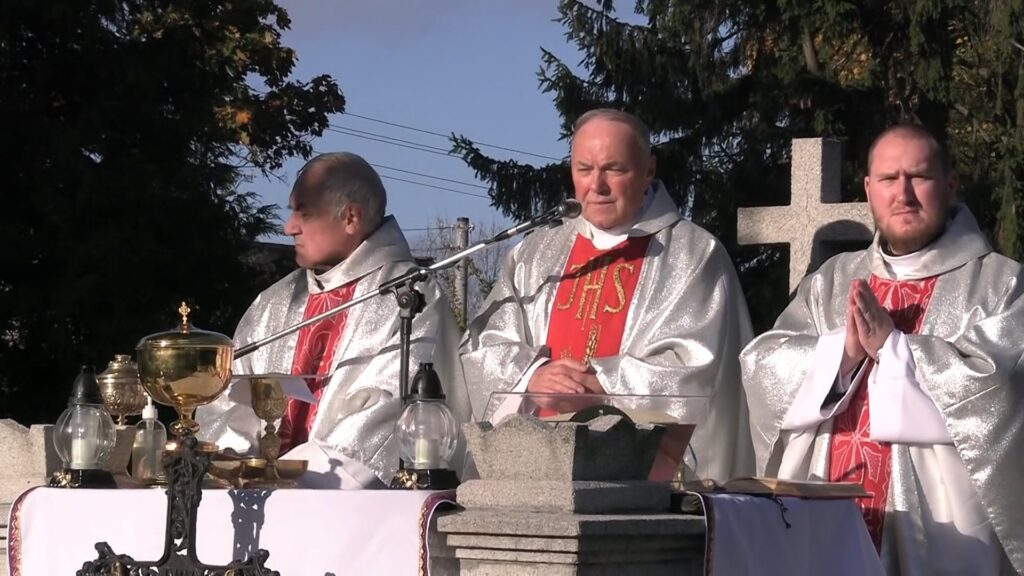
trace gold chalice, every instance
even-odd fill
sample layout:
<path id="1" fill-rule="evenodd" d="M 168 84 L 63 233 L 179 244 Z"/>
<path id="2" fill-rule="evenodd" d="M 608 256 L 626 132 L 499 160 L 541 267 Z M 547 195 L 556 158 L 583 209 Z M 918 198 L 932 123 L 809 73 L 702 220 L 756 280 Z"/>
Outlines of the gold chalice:
<path id="1" fill-rule="evenodd" d="M 248 376 L 251 388 L 252 407 L 257 417 L 266 422 L 264 433 L 259 441 L 261 458 L 267 463 L 262 477 L 248 482 L 246 486 L 261 487 L 290 487 L 295 485 L 293 478 L 305 471 L 306 461 L 279 461 L 281 442 L 274 423 L 283 416 L 289 400 L 284 393 L 280 379 L 273 376 Z M 302 467 L 297 471 L 295 467 Z"/>
<path id="2" fill-rule="evenodd" d="M 179 418 L 171 426 L 172 433 L 179 438 L 184 430 L 191 430 L 195 435 L 199 427 L 192 417 L 196 407 L 213 401 L 224 391 L 230 380 L 233 355 L 233 341 L 223 334 L 196 329 L 188 321 L 189 307 L 183 302 L 178 310 L 181 317 L 181 324 L 175 329 L 144 337 L 137 346 L 138 373 L 143 386 L 156 402 L 176 408 Z M 202 449 L 210 449 L 213 445 L 205 445 Z"/>

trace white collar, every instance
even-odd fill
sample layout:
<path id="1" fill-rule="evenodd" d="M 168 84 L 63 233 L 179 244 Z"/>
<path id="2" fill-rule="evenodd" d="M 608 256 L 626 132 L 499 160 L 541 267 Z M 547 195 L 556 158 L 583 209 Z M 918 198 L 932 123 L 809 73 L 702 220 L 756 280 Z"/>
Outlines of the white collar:
<path id="1" fill-rule="evenodd" d="M 920 250 L 916 252 L 900 256 L 887 255 L 884 251 L 880 251 L 880 255 L 892 273 L 896 280 L 901 280 L 907 278 L 919 278 L 920 276 L 916 274 L 922 262 L 926 250 Z"/>
<path id="2" fill-rule="evenodd" d="M 623 241 L 628 237 L 629 233 L 640 220 L 651 204 L 655 196 L 653 187 L 649 187 L 645 192 L 641 206 L 636 215 L 635 222 L 617 227 L 607 230 L 600 229 L 588 221 L 587 222 L 594 247 L 600 250 L 607 250 L 617 245 Z"/>

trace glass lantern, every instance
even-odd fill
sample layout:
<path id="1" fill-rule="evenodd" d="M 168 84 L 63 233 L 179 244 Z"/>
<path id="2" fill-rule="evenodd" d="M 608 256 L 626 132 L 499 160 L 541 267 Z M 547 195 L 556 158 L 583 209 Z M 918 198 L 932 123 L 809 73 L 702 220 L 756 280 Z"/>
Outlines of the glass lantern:
<path id="1" fill-rule="evenodd" d="M 455 419 L 443 399 L 423 399 L 411 400 L 404 410 L 397 423 L 396 428 L 402 460 L 414 469 L 435 469 L 447 467 L 457 447 L 458 431 Z"/>
<path id="2" fill-rule="evenodd" d="M 116 443 L 116 429 L 112 418 L 105 408 L 99 389 L 94 368 L 90 366 L 83 366 L 73 385 L 73 390 L 66 409 L 59 418 L 54 429 L 54 446 L 63 463 L 63 470 L 57 473 L 51 481 L 51 485 L 65 487 L 116 487 L 113 476 L 104 469 Z"/>
<path id="3" fill-rule="evenodd" d="M 439 378 L 431 363 L 423 363 L 413 380 L 410 394 L 395 429 L 402 461 L 401 467 L 392 483 L 392 487 L 424 489 L 449 489 L 458 486 L 458 479 L 455 473 L 447 468 L 457 448 L 459 430 L 454 416 L 444 401 L 445 397 Z"/>

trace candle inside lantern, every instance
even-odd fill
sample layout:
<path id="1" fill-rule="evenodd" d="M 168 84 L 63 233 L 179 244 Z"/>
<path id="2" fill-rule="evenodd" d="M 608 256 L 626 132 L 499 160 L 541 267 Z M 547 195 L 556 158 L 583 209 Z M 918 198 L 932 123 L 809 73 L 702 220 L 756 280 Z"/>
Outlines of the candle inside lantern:
<path id="1" fill-rule="evenodd" d="M 422 470 L 440 468 L 440 440 L 432 438 L 416 438 L 414 445 L 414 460 L 413 464 L 414 468 Z"/>
<path id="2" fill-rule="evenodd" d="M 69 468 L 78 470 L 93 469 L 100 468 L 98 461 L 99 442 L 96 438 L 85 437 L 81 438 L 72 438 L 71 445 Z"/>

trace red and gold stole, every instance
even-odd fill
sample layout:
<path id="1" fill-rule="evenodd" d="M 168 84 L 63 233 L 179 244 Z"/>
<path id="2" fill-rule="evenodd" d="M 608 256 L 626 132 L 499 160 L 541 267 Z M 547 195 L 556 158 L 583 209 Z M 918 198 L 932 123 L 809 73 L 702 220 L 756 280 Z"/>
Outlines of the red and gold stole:
<path id="1" fill-rule="evenodd" d="M 856 500 L 876 548 L 880 549 L 891 475 L 891 444 L 870 440 L 870 420 L 868 388 L 866 377 L 855 392 L 847 409 L 835 417 L 830 448 L 829 481 L 860 482 L 871 496 Z M 892 281 L 872 275 L 869 280 L 870 288 L 880 303 L 889 313 L 897 329 L 906 334 L 913 334 L 919 331 L 933 292 L 937 277 L 910 281 Z M 875 368 L 873 362 L 868 359 L 867 375 Z"/>
<path id="2" fill-rule="evenodd" d="M 607 250 L 597 249 L 589 238 L 577 234 L 559 283 L 551 312 L 546 344 L 550 349 L 552 359 L 571 358 L 587 363 L 593 358 L 615 355 L 619 353 L 626 321 L 632 299 L 641 274 L 644 258 L 652 236 L 630 237 Z"/>
<path id="3" fill-rule="evenodd" d="M 299 329 L 291 371 L 295 375 L 317 375 L 322 377 L 306 381 L 318 403 L 328 382 L 333 356 L 345 327 L 348 310 Z M 318 406 L 290 398 L 280 426 L 281 453 L 307 441 Z M 356 286 L 356 280 L 340 287 L 318 294 L 309 294 L 302 320 L 309 319 L 351 300 Z"/>

